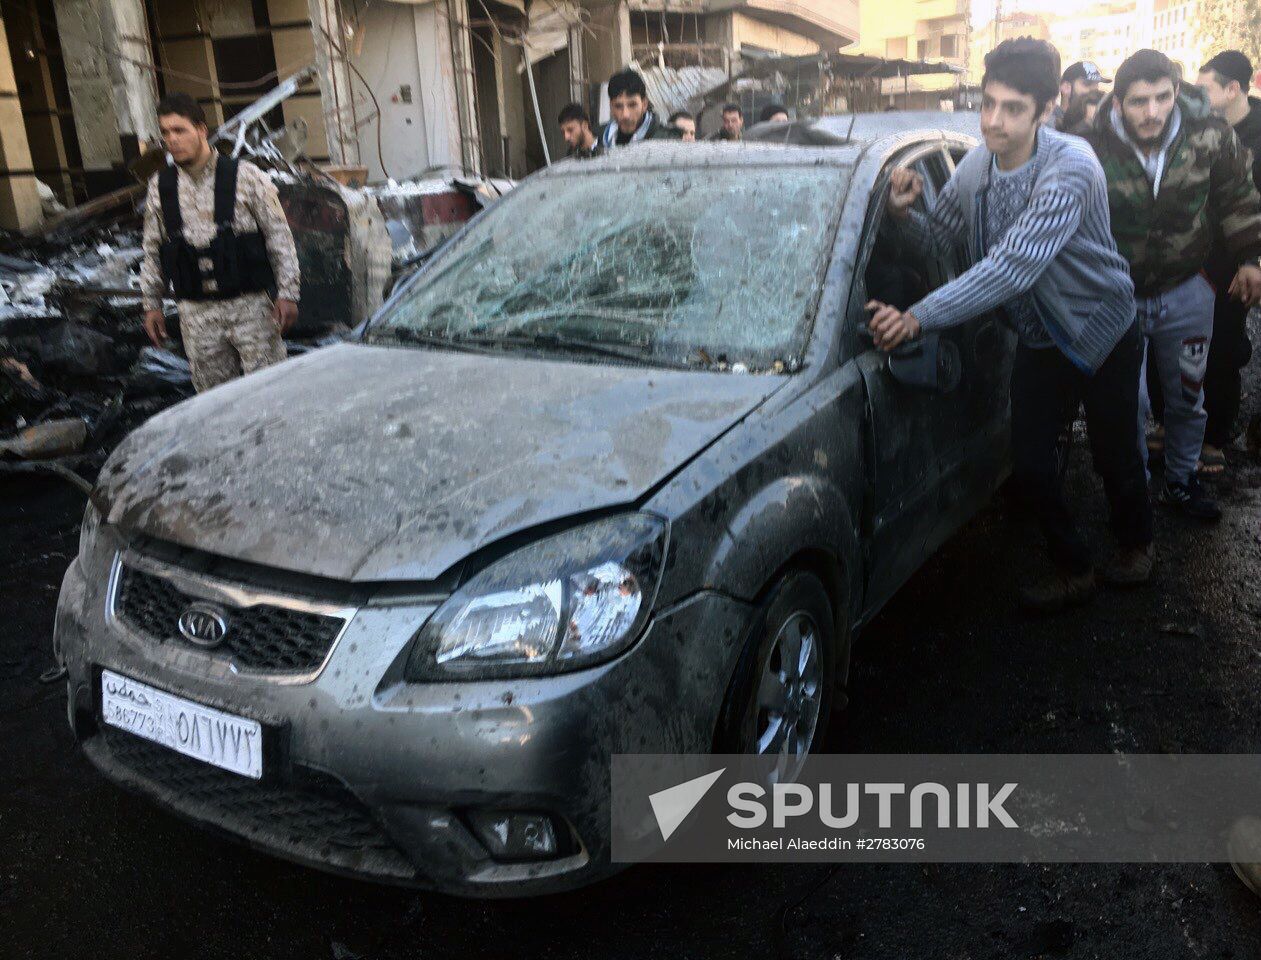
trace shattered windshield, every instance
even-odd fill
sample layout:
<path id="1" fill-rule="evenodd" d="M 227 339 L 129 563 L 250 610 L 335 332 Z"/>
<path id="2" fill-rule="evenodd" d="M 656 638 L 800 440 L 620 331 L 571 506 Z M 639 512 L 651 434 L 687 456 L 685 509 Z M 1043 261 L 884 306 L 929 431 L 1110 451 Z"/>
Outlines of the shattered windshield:
<path id="1" fill-rule="evenodd" d="M 477 222 L 368 330 L 368 341 L 460 346 L 493 350 L 526 350 L 667 366 L 777 372 L 796 368 L 804 349 L 847 172 L 833 168 L 778 167 L 701 168 L 583 173 L 526 181 Z"/>

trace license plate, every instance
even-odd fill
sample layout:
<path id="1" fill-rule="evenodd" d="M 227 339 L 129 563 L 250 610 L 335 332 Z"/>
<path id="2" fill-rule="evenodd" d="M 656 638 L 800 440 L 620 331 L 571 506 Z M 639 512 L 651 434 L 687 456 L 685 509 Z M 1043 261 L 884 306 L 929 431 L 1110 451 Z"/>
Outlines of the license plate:
<path id="1" fill-rule="evenodd" d="M 104 669 L 101 676 L 102 716 L 106 723 L 172 749 L 182 754 L 243 776 L 260 779 L 262 775 L 262 726 L 256 721 L 235 716 L 163 691 Z"/>

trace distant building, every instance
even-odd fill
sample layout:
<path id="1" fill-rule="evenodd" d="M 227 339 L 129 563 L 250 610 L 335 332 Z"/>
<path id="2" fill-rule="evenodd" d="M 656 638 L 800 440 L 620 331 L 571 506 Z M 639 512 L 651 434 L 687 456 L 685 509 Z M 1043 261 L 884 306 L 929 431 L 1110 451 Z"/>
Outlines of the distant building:
<path id="1" fill-rule="evenodd" d="M 1155 0 L 1153 12 L 1151 46 L 1163 52 L 1182 67 L 1184 75 L 1193 81 L 1198 74 L 1199 68 L 1210 56 L 1203 48 L 1196 22 L 1197 0 Z"/>
<path id="2" fill-rule="evenodd" d="M 834 52 L 853 43 L 859 36 L 859 5 L 857 0 L 795 0 L 791 2 L 760 0 L 628 0 L 628 24 L 635 60 L 642 62 L 655 57 L 667 67 L 706 66 L 738 67 L 740 60 Z"/>
<path id="3" fill-rule="evenodd" d="M 1151 34 L 1139 17 L 1136 3 L 1131 1 L 1096 6 L 1075 15 L 1055 17 L 1050 25 L 1051 41 L 1060 52 L 1063 66 L 1081 60 L 1095 62 L 1105 74 L 1110 76 L 1128 55 L 1145 45 L 1142 40 Z"/>
<path id="4" fill-rule="evenodd" d="M 893 59 L 939 62 L 961 70 L 966 68 L 969 55 L 970 0 L 864 0 L 860 5 L 860 28 L 858 44 L 852 51 Z M 889 78 L 882 86 L 887 105 L 903 109 L 936 109 L 956 98 L 961 76 L 947 73 L 938 73 L 905 78 Z"/>
<path id="5" fill-rule="evenodd" d="M 1165 53 L 1193 79 L 1206 58 L 1196 19 L 1197 0 L 1124 0 L 1093 7 L 1072 16 L 1056 16 L 1051 23 L 1051 41 L 1059 48 L 1064 65 L 1080 60 L 1093 60 L 1108 76 L 1131 54 L 1140 48 L 1153 48 Z"/>
<path id="6" fill-rule="evenodd" d="M 1045 40 L 1050 40 L 1050 27 L 1046 17 L 1040 14 L 1014 12 L 1003 17 L 997 32 L 994 20 L 972 31 L 968 64 L 968 80 L 974 85 L 979 84 L 984 72 L 984 56 L 1001 41 L 1027 36 Z"/>
<path id="7" fill-rule="evenodd" d="M 314 76 L 266 116 L 273 129 L 285 128 L 311 161 L 365 169 L 369 180 L 412 178 L 430 171 L 452 169 L 490 176 L 521 177 L 564 151 L 554 117 L 565 103 L 578 100 L 598 112 L 608 76 L 633 63 L 658 68 L 664 89 L 675 65 L 705 66 L 700 78 L 727 77 L 749 58 L 834 52 L 859 37 L 859 0 L 251 0 L 5 0 L 0 6 L 0 229 L 29 228 L 42 218 L 37 183 L 41 179 L 68 205 L 134 182 L 127 165 L 159 142 L 155 105 L 166 92 L 183 91 L 198 99 L 213 129 L 312 63 Z"/>

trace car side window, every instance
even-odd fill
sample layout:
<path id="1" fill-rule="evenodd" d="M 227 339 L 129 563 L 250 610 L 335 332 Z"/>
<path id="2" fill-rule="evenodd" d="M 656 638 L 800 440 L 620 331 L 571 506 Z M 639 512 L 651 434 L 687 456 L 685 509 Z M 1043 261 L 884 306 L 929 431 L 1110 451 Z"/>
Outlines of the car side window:
<path id="1" fill-rule="evenodd" d="M 950 273 L 936 258 L 927 260 L 910 249 L 897 226 L 884 210 L 887 183 L 874 200 L 878 205 L 875 211 L 874 237 L 863 274 L 866 300 L 875 300 L 906 310 L 949 279 Z M 910 166 L 925 179 L 925 192 L 916 202 L 914 209 L 925 214 L 941 183 L 941 171 L 933 168 L 930 161 L 936 158 L 944 170 L 944 162 L 935 154 L 913 161 Z"/>

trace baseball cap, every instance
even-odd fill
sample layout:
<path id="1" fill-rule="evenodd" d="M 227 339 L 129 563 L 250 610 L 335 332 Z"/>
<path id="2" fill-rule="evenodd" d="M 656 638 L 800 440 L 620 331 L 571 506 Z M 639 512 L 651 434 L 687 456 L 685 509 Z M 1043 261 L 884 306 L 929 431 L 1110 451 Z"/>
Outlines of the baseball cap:
<path id="1" fill-rule="evenodd" d="M 1236 80 L 1245 92 L 1249 89 L 1253 76 L 1253 70 L 1252 63 L 1246 55 L 1237 50 L 1229 50 L 1218 53 L 1213 57 L 1201 68 L 1201 72 L 1215 71 L 1227 80 Z"/>
<path id="2" fill-rule="evenodd" d="M 1095 83 L 1110 83 L 1111 79 L 1103 76 L 1097 65 L 1091 61 L 1079 61 L 1070 65 L 1064 72 L 1061 78 L 1061 83 L 1072 83 L 1079 80 Z"/>

